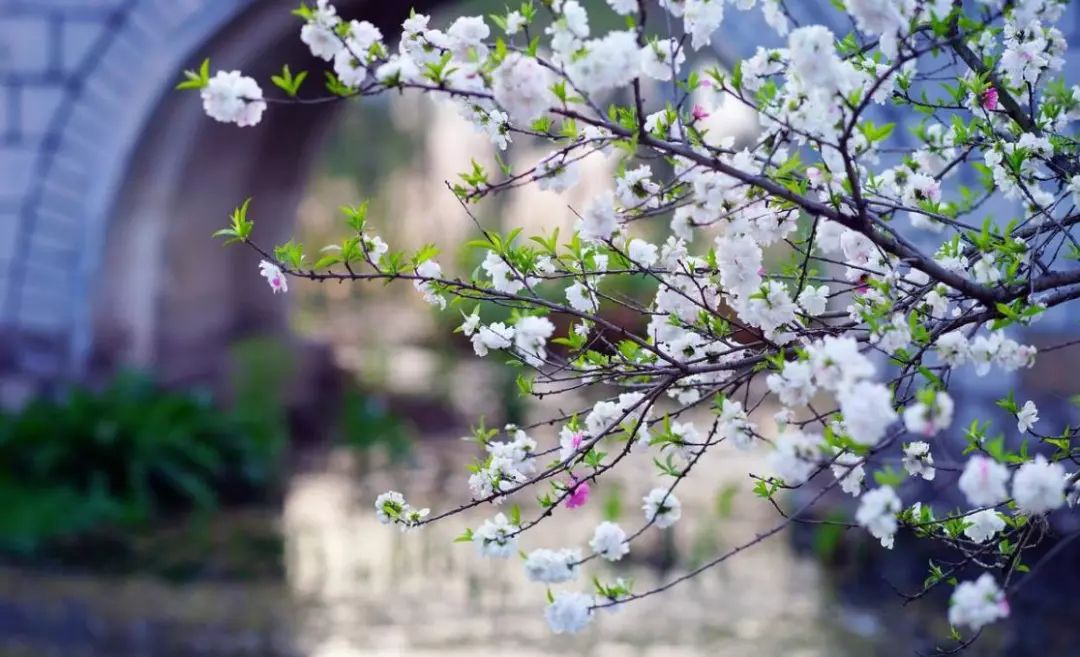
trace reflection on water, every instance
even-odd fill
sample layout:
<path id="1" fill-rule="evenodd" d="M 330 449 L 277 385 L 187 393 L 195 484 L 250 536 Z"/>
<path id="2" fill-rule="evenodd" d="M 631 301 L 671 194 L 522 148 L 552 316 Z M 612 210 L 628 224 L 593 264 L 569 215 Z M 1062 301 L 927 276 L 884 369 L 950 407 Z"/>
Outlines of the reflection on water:
<path id="1" fill-rule="evenodd" d="M 837 609 L 822 598 L 819 571 L 811 561 L 794 555 L 780 536 L 661 596 L 640 601 L 619 612 L 603 614 L 589 631 L 574 637 L 551 636 L 542 621 L 544 587 L 526 581 L 517 559 L 494 563 L 480 558 L 470 545 L 450 543 L 463 524 L 475 527 L 492 509 L 406 535 L 377 524 L 370 504 L 377 492 L 393 487 L 409 491 L 411 499 L 440 509 L 463 497 L 462 443 L 439 441 L 422 446 L 408 468 L 377 468 L 361 477 L 344 454 L 330 454 L 320 465 L 292 478 L 280 524 L 285 540 L 285 581 L 170 585 L 160 581 L 4 571 L 0 575 L 0 655 L 134 657 L 144 655 L 306 655 L 320 657 L 457 655 L 462 654 L 649 656 L 712 655 L 779 655 L 801 657 L 867 654 L 857 634 L 874 632 L 874 619 L 848 614 L 849 623 L 837 621 Z M 751 495 L 745 474 L 759 457 L 717 449 L 692 485 L 679 491 L 687 511 L 672 535 L 655 530 L 618 568 L 602 563 L 588 575 L 633 577 L 637 591 L 747 539 L 777 520 L 771 509 Z M 622 479 L 599 488 L 585 509 L 559 511 L 557 522 L 540 525 L 526 536 L 522 549 L 585 544 L 603 511 L 621 507 L 621 521 L 630 529 L 640 522 L 639 498 L 655 481 L 644 454 L 620 473 Z"/>

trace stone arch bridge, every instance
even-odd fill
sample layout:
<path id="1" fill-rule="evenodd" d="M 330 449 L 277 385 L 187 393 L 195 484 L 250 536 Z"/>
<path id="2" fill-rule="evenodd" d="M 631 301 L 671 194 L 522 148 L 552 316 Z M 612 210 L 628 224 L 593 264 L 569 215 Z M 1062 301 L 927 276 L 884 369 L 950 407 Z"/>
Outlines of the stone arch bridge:
<path id="1" fill-rule="evenodd" d="M 264 80 L 283 63 L 310 69 L 311 61 L 299 40 L 292 0 L 0 0 L 0 383 L 0 403 L 61 381 L 80 379 L 123 363 L 152 367 L 171 381 L 204 380 L 215 376 L 228 338 L 258 329 L 282 327 L 284 304 L 251 290 L 258 280 L 238 273 L 253 263 L 206 239 L 241 196 L 254 195 L 266 240 L 287 234 L 308 165 L 332 108 L 270 111 L 262 125 L 248 130 L 218 124 L 203 117 L 197 93 L 172 93 L 180 71 L 210 56 L 216 68 L 241 68 Z M 408 12 L 409 3 L 349 0 L 337 3 L 344 15 L 368 18 L 390 35 Z"/>

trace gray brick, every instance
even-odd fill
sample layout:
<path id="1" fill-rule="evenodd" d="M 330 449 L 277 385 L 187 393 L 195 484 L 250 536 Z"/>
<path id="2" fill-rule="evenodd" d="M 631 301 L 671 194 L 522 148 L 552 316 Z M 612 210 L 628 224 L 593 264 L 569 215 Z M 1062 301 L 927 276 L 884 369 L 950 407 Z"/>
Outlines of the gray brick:
<path id="1" fill-rule="evenodd" d="M 0 72 L 26 74 L 42 74 L 47 71 L 50 63 L 51 49 L 49 24 L 44 17 L 27 16 L 23 17 L 0 18 Z"/>
<path id="2" fill-rule="evenodd" d="M 78 69 L 83 61 L 103 32 L 104 28 L 101 23 L 88 21 L 66 21 L 62 28 L 62 70 L 66 73 L 70 73 Z"/>
<path id="3" fill-rule="evenodd" d="M 60 87 L 51 85 L 28 85 L 20 89 L 19 133 L 23 135 L 40 135 L 46 132 L 64 97 L 64 92 Z"/>
<path id="4" fill-rule="evenodd" d="M 9 87 L 0 86 L 0 139 L 13 139 L 18 127 L 14 125 L 16 114 L 13 105 L 18 101 L 18 97 L 15 91 Z"/>
<path id="5" fill-rule="evenodd" d="M 0 146 L 0 197 L 14 196 L 21 197 L 27 190 L 31 181 L 37 159 L 37 151 L 17 146 Z"/>
<path id="6" fill-rule="evenodd" d="M 63 333 L 68 317 L 66 307 L 61 303 L 56 303 L 61 299 L 58 295 L 50 298 L 47 292 L 40 291 L 32 294 L 29 286 L 24 292 L 23 297 L 16 320 L 18 326 L 25 331 L 37 333 Z"/>
<path id="7" fill-rule="evenodd" d="M 19 218 L 16 211 L 4 211 L 0 213 L 0 263 L 6 263 L 12 259 L 14 255 L 15 243 L 15 238 L 19 224 Z M 6 270 L 6 267 L 0 266 L 0 271 Z"/>

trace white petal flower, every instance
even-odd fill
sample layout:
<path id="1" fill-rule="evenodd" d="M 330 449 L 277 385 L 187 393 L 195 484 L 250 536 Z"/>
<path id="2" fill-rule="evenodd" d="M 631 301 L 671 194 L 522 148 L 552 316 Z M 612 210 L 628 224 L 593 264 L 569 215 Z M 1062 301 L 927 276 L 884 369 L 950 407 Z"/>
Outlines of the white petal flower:
<path id="1" fill-rule="evenodd" d="M 437 293 L 431 281 L 419 280 L 413 280 L 414 287 L 417 291 L 421 292 L 425 301 L 430 304 L 439 306 L 440 309 L 445 309 L 447 301 L 441 295 Z M 433 260 L 427 260 L 416 267 L 416 274 L 421 277 L 431 279 L 437 279 L 442 277 L 442 271 L 440 265 Z"/>
<path id="2" fill-rule="evenodd" d="M 631 240 L 627 248 L 627 255 L 632 262 L 646 269 L 650 267 L 656 263 L 658 259 L 658 246 L 636 238 Z"/>
<path id="3" fill-rule="evenodd" d="M 219 71 L 208 82 L 201 92 L 204 110 L 212 118 L 220 122 L 235 123 L 242 127 L 253 126 L 259 123 L 267 105 L 263 98 L 263 92 L 254 79 L 243 75 L 238 71 Z"/>
<path id="4" fill-rule="evenodd" d="M 1039 420 L 1039 413 L 1037 408 L 1033 401 L 1027 400 L 1017 415 L 1017 428 L 1020 433 L 1025 433 L 1031 429 Z"/>
<path id="5" fill-rule="evenodd" d="M 883 547 L 890 549 L 893 547 L 894 535 L 898 527 L 896 515 L 902 508 L 901 502 L 892 487 L 883 486 L 872 490 L 863 495 L 855 517 L 857 523 L 867 529 L 874 537 L 879 539 Z"/>
<path id="6" fill-rule="evenodd" d="M 641 48 L 641 60 L 643 73 L 649 77 L 661 81 L 667 81 L 672 79 L 673 73 L 677 74 L 686 58 L 684 51 L 679 48 L 679 43 L 677 39 L 672 38 L 648 43 Z"/>
<path id="7" fill-rule="evenodd" d="M 994 506 L 1005 501 L 1008 496 L 1006 486 L 1009 476 L 1009 470 L 1003 465 L 986 456 L 976 455 L 968 460 L 962 473 L 958 480 L 958 485 L 972 506 Z"/>
<path id="8" fill-rule="evenodd" d="M 523 316 L 516 323 L 514 327 L 514 342 L 517 350 L 527 363 L 535 367 L 543 365 L 547 357 L 546 350 L 546 343 L 555 330 L 554 324 L 545 317 Z"/>
<path id="9" fill-rule="evenodd" d="M 379 495 L 375 501 L 374 506 L 378 520 L 382 524 L 389 524 L 397 521 L 408 507 L 405 498 L 400 492 L 394 491 L 389 491 Z"/>
<path id="10" fill-rule="evenodd" d="M 677 497 L 666 488 L 657 487 L 651 490 L 643 499 L 643 508 L 647 522 L 653 522 L 658 528 L 666 528 L 671 526 L 681 518 L 681 503 Z"/>
<path id="11" fill-rule="evenodd" d="M 844 418 L 844 424 L 852 440 L 862 445 L 872 446 L 877 444 L 885 434 L 888 427 L 898 417 L 892 405 L 892 395 L 887 387 L 879 383 L 864 381 L 847 386 L 839 392 L 838 399 Z"/>
<path id="12" fill-rule="evenodd" d="M 288 285 L 287 280 L 282 271 L 277 265 L 266 260 L 262 260 L 259 265 L 260 269 L 260 275 L 267 279 L 268 283 L 275 294 L 280 292 L 284 293 L 288 291 Z"/>
<path id="13" fill-rule="evenodd" d="M 615 13 L 625 16 L 635 13 L 638 9 L 638 4 L 637 0 L 607 0 L 607 3 Z"/>
<path id="14" fill-rule="evenodd" d="M 976 513 L 972 514 L 965 519 L 968 524 L 964 530 L 964 534 L 973 541 L 981 544 L 992 538 L 999 532 L 1005 528 L 1006 523 L 997 512 L 990 509 L 985 509 Z"/>
<path id="15" fill-rule="evenodd" d="M 816 287 L 812 285 L 807 285 L 799 295 L 797 301 L 799 305 L 808 316 L 817 316 L 822 314 L 826 310 L 830 289 L 827 285 L 823 285 Z"/>
<path id="16" fill-rule="evenodd" d="M 989 573 L 984 573 L 976 580 L 959 583 L 950 598 L 949 623 L 955 626 L 966 626 L 975 631 L 997 620 L 1008 617 L 1010 609 L 1003 592 Z"/>
<path id="17" fill-rule="evenodd" d="M 546 608 L 544 614 L 549 627 L 555 634 L 570 633 L 576 633 L 587 627 L 591 619 L 591 608 L 594 603 L 593 596 L 581 593 L 563 593 L 556 593 L 553 600 Z"/>
<path id="18" fill-rule="evenodd" d="M 593 199 L 586 207 L 581 219 L 578 224 L 578 229 L 583 239 L 590 241 L 600 241 L 608 239 L 620 228 L 614 204 L 614 194 L 610 191 L 606 191 Z"/>
<path id="19" fill-rule="evenodd" d="M 589 543 L 590 548 L 597 554 L 610 561 L 618 561 L 629 552 L 630 548 L 626 540 L 627 536 L 624 530 L 616 523 L 606 521 L 599 524 L 596 528 L 593 536 Z"/>
<path id="20" fill-rule="evenodd" d="M 511 346 L 514 335 L 514 327 L 507 327 L 503 322 L 498 322 L 482 326 L 472 335 L 472 342 L 476 355 L 481 357 L 486 356 L 489 350 L 507 349 Z"/>
<path id="21" fill-rule="evenodd" d="M 527 555 L 524 566 L 527 576 L 531 581 L 545 583 L 560 583 L 573 580 L 577 575 L 579 571 L 578 565 L 581 560 L 581 555 L 579 551 L 574 549 L 566 549 L 554 550 L 541 548 L 534 550 Z"/>
<path id="22" fill-rule="evenodd" d="M 842 491 L 857 498 L 862 492 L 862 483 L 865 478 L 865 471 L 862 459 L 853 454 L 845 453 L 840 455 L 835 459 L 830 467 L 835 478 L 839 480 Z"/>
<path id="23" fill-rule="evenodd" d="M 902 464 L 906 471 L 913 476 L 919 476 L 928 481 L 932 481 L 935 477 L 934 461 L 928 443 L 921 441 L 916 441 L 904 446 Z"/>
<path id="24" fill-rule="evenodd" d="M 950 396 L 942 390 L 932 395 L 933 402 L 929 404 L 924 401 L 920 401 L 907 407 L 902 415 L 906 428 L 909 432 L 916 433 L 929 437 L 935 435 L 949 426 L 952 422 L 954 411 L 954 404 Z"/>
<path id="25" fill-rule="evenodd" d="M 514 122 L 526 126 L 542 116 L 551 105 L 553 100 L 550 90 L 552 82 L 550 74 L 535 58 L 516 53 L 510 53 L 492 74 L 493 83 L 492 89 L 496 102 L 507 111 Z"/>
<path id="26" fill-rule="evenodd" d="M 504 514 L 498 513 L 492 518 L 484 521 L 480 527 L 473 534 L 473 541 L 476 545 L 479 552 L 482 556 L 500 558 L 507 558 L 516 552 L 517 539 L 516 532 L 520 529 L 508 520 Z"/>
<path id="27" fill-rule="evenodd" d="M 1066 473 L 1064 467 L 1059 463 L 1051 463 L 1041 454 L 1036 456 L 1034 461 L 1023 464 L 1017 471 L 1013 479 L 1012 492 L 1017 505 L 1023 513 L 1034 514 L 1046 513 L 1062 506 L 1065 502 Z"/>

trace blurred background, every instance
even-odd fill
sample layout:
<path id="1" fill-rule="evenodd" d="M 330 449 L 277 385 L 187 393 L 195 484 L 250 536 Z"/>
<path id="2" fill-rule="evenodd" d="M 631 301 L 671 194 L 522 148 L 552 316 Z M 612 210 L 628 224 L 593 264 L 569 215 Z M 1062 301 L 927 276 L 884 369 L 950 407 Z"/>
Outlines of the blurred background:
<path id="1" fill-rule="evenodd" d="M 517 561 L 494 565 L 451 541 L 464 525 L 475 526 L 491 509 L 405 536 L 377 525 L 370 502 L 388 487 L 403 490 L 419 504 L 440 508 L 467 498 L 463 469 L 474 453 L 458 440 L 482 416 L 490 426 L 543 419 L 555 409 L 517 396 L 514 369 L 472 357 L 469 344 L 451 332 L 457 313 L 435 314 L 410 288 L 293 282 L 288 296 L 272 296 L 249 249 L 223 248 L 210 237 L 241 199 L 251 195 L 259 242 L 325 244 L 341 233 L 339 206 L 371 199 L 370 219 L 393 249 L 439 244 L 444 266 L 468 273 L 479 261 L 460 246 L 475 229 L 445 185 L 475 157 L 492 166 L 492 147 L 448 105 L 400 95 L 302 108 L 272 107 L 257 128 L 226 127 L 204 117 L 196 94 L 171 91 L 182 71 L 210 56 L 214 68 L 244 70 L 264 83 L 284 64 L 313 72 L 306 88 L 312 94 L 322 75 L 300 42 L 290 0 L 0 0 L 0 657 L 312 656 L 504 654 L 861 656 L 927 653 L 947 632 L 942 594 L 905 607 L 890 587 L 917 591 L 933 555 L 899 550 L 885 558 L 864 534 L 818 525 L 769 542 L 660 597 L 603 617 L 590 632 L 573 638 L 551 636 L 542 622 L 543 588 L 526 582 Z M 597 574 L 632 577 L 640 591 L 747 539 L 778 520 L 774 511 L 751 494 L 746 472 L 764 470 L 762 455 L 725 452 L 710 455 L 707 472 L 679 489 L 687 511 L 677 528 L 655 533 L 628 559 Z M 1034 580 L 1017 595 L 1013 620 L 991 629 L 972 655 L 1074 655 L 1078 551 L 1061 550 L 1052 576 Z M 1045 424 L 1075 422 L 1075 364 L 1066 349 L 1015 379 L 962 380 L 960 418 L 996 412 L 991 401 L 1015 384 L 1038 403 Z M 636 526 L 653 473 L 646 459 L 600 487 L 589 506 L 529 534 L 524 547 L 556 547 L 572 536 L 582 545 L 602 517 Z M 611 177 L 616 161 L 593 157 L 569 198 L 529 188 L 483 204 L 477 212 L 485 226 L 571 227 L 567 203 L 578 205 Z M 771 35 L 757 14 L 732 11 L 712 48 L 687 65 L 728 66 Z M 340 14 L 375 22 L 391 42 L 407 3 L 340 0 Z M 727 104 L 710 117 L 712 135 L 752 139 L 756 117 Z M 439 25 L 456 15 L 505 11 L 500 2 L 416 2 Z M 1076 331 L 1076 313 L 1047 317 L 1027 339 L 1049 345 Z M 520 141 L 505 156 L 528 167 L 548 152 L 542 145 Z M 591 0 L 593 33 L 622 25 L 616 16 Z M 819 22 L 834 14 L 824 1 L 797 2 L 799 15 Z M 1055 525 L 1061 537 L 1078 530 L 1066 517 Z M 1061 27 L 1076 28 L 1080 13 L 1072 7 Z M 842 512 L 838 498 L 822 514 Z M 629 283 L 625 294 L 649 294 Z"/>

